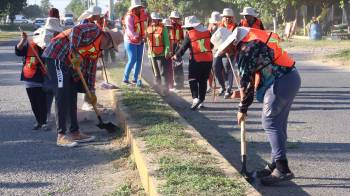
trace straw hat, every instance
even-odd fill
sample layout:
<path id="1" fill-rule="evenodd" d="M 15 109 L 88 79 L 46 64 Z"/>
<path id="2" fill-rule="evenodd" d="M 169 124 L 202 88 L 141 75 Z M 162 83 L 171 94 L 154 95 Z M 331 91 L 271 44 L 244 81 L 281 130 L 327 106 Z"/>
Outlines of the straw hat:
<path id="1" fill-rule="evenodd" d="M 181 18 L 179 12 L 175 11 L 172 11 L 169 17 L 170 18 L 180 19 Z"/>
<path id="2" fill-rule="evenodd" d="M 221 16 L 226 17 L 234 17 L 234 13 L 232 9 L 230 8 L 224 8 L 223 12 Z"/>
<path id="3" fill-rule="evenodd" d="M 131 7 L 130 5 L 129 10 L 131 10 L 138 7 L 142 7 L 142 5 L 141 0 L 131 0 Z"/>
<path id="4" fill-rule="evenodd" d="M 212 36 L 210 41 L 214 46 L 213 51 L 217 51 L 218 49 L 219 46 L 223 44 L 228 37 L 233 33 L 226 28 L 222 27 L 220 27 Z M 220 55 L 218 54 L 220 53 L 216 52 L 214 56 L 216 57 Z"/>
<path id="5" fill-rule="evenodd" d="M 209 23 L 217 23 L 221 21 L 221 16 L 220 12 L 214 11 L 211 13 L 211 18 L 209 19 Z"/>
<path id="6" fill-rule="evenodd" d="M 154 20 L 162 20 L 162 18 L 161 18 L 159 13 L 155 12 L 152 12 L 151 15 L 151 19 Z"/>
<path id="7" fill-rule="evenodd" d="M 232 43 L 235 45 L 236 45 L 241 41 L 243 40 L 245 36 L 249 33 L 250 28 L 244 27 L 238 27 L 231 33 L 233 34 L 229 35 L 223 43 L 219 45 L 217 53 L 219 54 L 220 53 L 223 51 Z"/>
<path id="8" fill-rule="evenodd" d="M 44 28 L 50 31 L 58 32 L 62 32 L 63 31 L 63 27 L 60 24 L 60 20 L 57 18 L 52 17 L 48 17 L 46 20 L 46 22 Z"/>
<path id="9" fill-rule="evenodd" d="M 168 27 L 172 27 L 171 20 L 169 19 L 163 19 L 162 24 L 163 22 L 164 26 Z"/>
<path id="10" fill-rule="evenodd" d="M 255 17 L 259 16 L 258 15 L 258 14 L 254 8 L 250 7 L 244 7 L 243 11 L 239 14 L 244 16 L 247 15 L 249 15 Z"/>
<path id="11" fill-rule="evenodd" d="M 114 50 L 118 51 L 118 45 L 122 43 L 123 43 L 123 35 L 121 31 L 116 28 L 113 29 L 105 31 L 107 33 L 111 36 L 113 42 Z"/>
<path id="12" fill-rule="evenodd" d="M 183 28 L 187 28 L 196 27 L 201 24 L 199 20 L 198 20 L 196 16 L 187 16 L 189 17 L 185 17 L 185 22 L 183 26 L 181 27 Z"/>

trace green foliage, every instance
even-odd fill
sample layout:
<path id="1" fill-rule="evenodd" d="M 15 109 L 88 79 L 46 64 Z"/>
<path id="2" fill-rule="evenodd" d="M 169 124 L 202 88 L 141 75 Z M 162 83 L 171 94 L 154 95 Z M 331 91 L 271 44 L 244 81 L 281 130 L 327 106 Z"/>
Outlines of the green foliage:
<path id="1" fill-rule="evenodd" d="M 71 0 L 70 2 L 65 9 L 67 11 L 73 12 L 74 16 L 79 17 L 86 9 L 86 7 L 83 0 Z"/>
<path id="2" fill-rule="evenodd" d="M 0 25 L 0 30 L 3 31 L 10 31 L 17 32 L 18 34 L 19 37 L 20 35 L 18 31 L 18 27 L 21 26 L 22 30 L 27 31 L 34 31 L 35 29 L 34 25 L 30 24 L 2 24 L 4 25 Z M 0 33 L 3 34 L 3 32 Z"/>
<path id="3" fill-rule="evenodd" d="M 43 15 L 42 9 L 37 5 L 30 5 L 28 6 L 23 8 L 22 13 L 25 17 L 30 18 L 35 18 L 42 17 Z"/>
<path id="4" fill-rule="evenodd" d="M 20 13 L 24 6 L 25 8 L 26 4 L 26 0 L 17 0 L 13 1 L 8 1 L 6 5 L 5 11 L 1 13 L 6 14 L 8 14 L 11 20 L 11 22 L 12 24 L 15 16 L 15 15 Z M 5 2 L 6 4 L 6 1 Z"/>
<path id="5" fill-rule="evenodd" d="M 52 7 L 52 3 L 51 5 L 50 0 L 42 0 L 40 1 L 40 5 L 43 15 L 45 16 L 49 15 L 48 14 L 49 9 Z"/>

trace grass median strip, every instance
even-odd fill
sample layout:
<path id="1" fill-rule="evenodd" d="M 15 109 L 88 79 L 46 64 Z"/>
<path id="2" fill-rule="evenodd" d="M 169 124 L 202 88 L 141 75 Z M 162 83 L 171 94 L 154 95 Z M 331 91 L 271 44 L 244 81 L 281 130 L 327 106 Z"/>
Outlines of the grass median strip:
<path id="1" fill-rule="evenodd" d="M 245 189 L 245 185 L 237 178 L 227 177 L 218 167 L 216 159 L 211 156 L 204 148 L 197 144 L 185 130 L 187 128 L 179 122 L 179 118 L 172 108 L 165 103 L 160 96 L 147 86 L 140 88 L 129 86 L 122 86 L 122 104 L 127 107 L 130 115 L 143 129 L 135 136 L 145 141 L 148 155 L 155 156 L 158 161 L 159 168 L 156 175 L 162 182 L 159 192 L 165 195 L 244 195 Z M 121 79 L 120 73 L 122 73 L 122 68 L 109 68 L 109 74 L 117 84 Z"/>

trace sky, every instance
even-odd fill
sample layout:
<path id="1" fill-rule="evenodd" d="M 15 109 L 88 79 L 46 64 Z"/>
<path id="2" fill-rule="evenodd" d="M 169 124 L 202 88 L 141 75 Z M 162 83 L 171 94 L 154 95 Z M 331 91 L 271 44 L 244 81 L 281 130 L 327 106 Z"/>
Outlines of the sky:
<path id="1" fill-rule="evenodd" d="M 64 12 L 64 8 L 69 4 L 71 0 L 50 0 L 50 3 L 53 4 L 54 7 L 60 9 L 58 10 L 62 13 Z M 103 12 L 104 13 L 107 8 L 105 7 L 109 4 L 109 0 L 98 0 L 98 5 L 102 8 Z M 35 4 L 40 5 L 40 0 L 27 0 L 27 4 L 30 5 L 31 5 Z"/>

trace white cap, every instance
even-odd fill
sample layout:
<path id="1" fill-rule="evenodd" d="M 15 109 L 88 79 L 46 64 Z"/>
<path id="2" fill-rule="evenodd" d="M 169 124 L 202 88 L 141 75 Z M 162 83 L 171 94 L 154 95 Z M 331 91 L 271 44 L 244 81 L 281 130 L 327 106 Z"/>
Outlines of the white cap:
<path id="1" fill-rule="evenodd" d="M 236 45 L 241 41 L 243 40 L 245 36 L 249 33 L 250 29 L 251 28 L 245 27 L 237 27 L 232 33 L 231 35 L 227 37 L 225 41 L 221 44 L 219 45 L 217 53 L 219 54 L 220 53 L 223 51 L 232 43 L 235 45 Z"/>
<path id="2" fill-rule="evenodd" d="M 183 26 L 181 27 L 183 28 L 187 28 L 196 27 L 201 24 L 199 20 L 198 20 L 196 16 L 187 16 L 189 17 L 185 17 L 185 22 Z"/>
<path id="3" fill-rule="evenodd" d="M 98 6 L 91 6 L 88 10 L 88 12 L 92 15 L 99 15 L 100 16 L 102 12 L 102 9 Z"/>
<path id="4" fill-rule="evenodd" d="M 169 17 L 169 18 L 173 18 L 180 19 L 181 18 L 179 12 L 175 11 L 172 11 Z"/>
<path id="5" fill-rule="evenodd" d="M 224 41 L 233 33 L 226 28 L 222 27 L 219 27 L 216 32 L 212 35 L 211 40 L 211 42 L 214 46 L 213 51 L 217 51 L 218 49 L 219 46 L 224 43 Z M 220 55 L 218 54 L 220 53 L 216 52 L 214 56 L 216 57 Z"/>
<path id="6" fill-rule="evenodd" d="M 142 7 L 142 5 L 141 0 L 131 0 L 131 7 L 130 5 L 129 10 L 131 10 L 137 7 Z"/>
<path id="7" fill-rule="evenodd" d="M 169 19 L 163 19 L 162 24 L 163 22 L 164 26 L 168 27 L 172 27 L 171 20 Z"/>
<path id="8" fill-rule="evenodd" d="M 214 11 L 211 13 L 211 18 L 209 19 L 209 23 L 216 23 L 220 22 L 222 18 L 221 19 L 221 15 L 220 12 Z"/>
<path id="9" fill-rule="evenodd" d="M 151 15 L 151 19 L 154 20 L 162 20 L 162 18 L 161 18 L 159 13 L 155 12 L 152 12 Z"/>
<path id="10" fill-rule="evenodd" d="M 249 15 L 255 17 L 259 16 L 258 15 L 258 14 L 254 8 L 250 7 L 244 7 L 243 11 L 239 14 L 244 16 L 247 15 Z"/>
<path id="11" fill-rule="evenodd" d="M 227 16 L 225 17 L 234 17 L 234 13 L 232 9 L 230 8 L 224 8 L 222 15 L 223 17 Z"/>
<path id="12" fill-rule="evenodd" d="M 51 31 L 58 32 L 62 32 L 63 30 L 62 26 L 60 24 L 60 20 L 58 18 L 52 17 L 48 17 L 46 20 L 46 22 L 44 28 Z"/>

